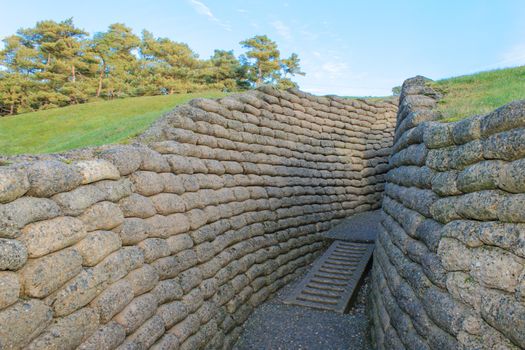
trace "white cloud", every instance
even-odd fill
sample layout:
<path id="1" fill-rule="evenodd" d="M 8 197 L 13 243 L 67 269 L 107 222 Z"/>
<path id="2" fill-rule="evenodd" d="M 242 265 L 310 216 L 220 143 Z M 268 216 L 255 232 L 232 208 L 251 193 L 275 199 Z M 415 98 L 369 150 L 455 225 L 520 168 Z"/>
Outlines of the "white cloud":
<path id="1" fill-rule="evenodd" d="M 308 72 L 307 77 L 296 77 L 296 80 L 299 84 L 302 90 L 316 94 L 324 95 L 327 94 L 335 94 L 345 96 L 382 96 L 390 94 L 390 86 L 394 86 L 397 84 L 391 85 L 389 81 L 379 81 L 365 71 L 355 70 L 351 63 L 346 61 L 341 54 L 334 50 L 315 50 L 310 52 L 310 61 L 306 59 L 304 61 L 303 70 Z"/>
<path id="2" fill-rule="evenodd" d="M 239 13 L 243 13 L 244 14 L 250 12 L 245 9 L 239 8 L 235 10 Z"/>
<path id="3" fill-rule="evenodd" d="M 316 40 L 319 38 L 319 34 L 318 34 L 307 29 L 300 29 L 299 32 L 305 40 L 312 40 L 310 41 Z"/>
<path id="4" fill-rule="evenodd" d="M 197 13 L 206 17 L 210 20 L 217 23 L 218 24 L 226 30 L 228 31 L 232 31 L 231 26 L 223 22 L 216 17 L 213 13 L 209 7 L 202 2 L 198 0 L 189 0 L 190 5 L 194 8 Z"/>
<path id="5" fill-rule="evenodd" d="M 341 96 L 388 96 L 391 94 L 391 90 L 388 88 L 378 88 L 358 85 L 354 86 L 342 85 L 337 85 L 331 84 L 327 85 L 314 83 L 313 84 L 307 85 L 308 84 L 301 85 L 301 90 L 314 94 L 319 95 L 333 95 L 333 94 Z"/>
<path id="6" fill-rule="evenodd" d="M 494 62 L 483 66 L 478 66 L 469 70 L 474 72 L 495 69 L 505 68 L 514 66 L 525 65 L 525 44 L 516 44 L 505 51 L 499 55 L 499 61 Z"/>
<path id="7" fill-rule="evenodd" d="M 519 44 L 512 47 L 508 50 L 502 54 L 502 59 L 499 63 L 499 64 L 510 65 L 520 65 L 525 64 L 525 44 Z"/>
<path id="8" fill-rule="evenodd" d="M 325 72 L 326 73 L 334 75 L 340 74 L 344 72 L 348 69 L 348 65 L 346 63 L 340 62 L 330 62 L 330 61 L 325 63 L 321 66 L 321 70 Z"/>
<path id="9" fill-rule="evenodd" d="M 217 20 L 217 19 L 208 7 L 203 3 L 197 0 L 190 0 L 190 2 L 194 9 L 200 14 L 208 17 L 213 20 Z"/>
<path id="10" fill-rule="evenodd" d="M 278 20 L 271 23 L 271 24 L 280 36 L 287 40 L 291 40 L 292 38 L 292 36 L 290 28 L 285 24 L 281 21 Z"/>

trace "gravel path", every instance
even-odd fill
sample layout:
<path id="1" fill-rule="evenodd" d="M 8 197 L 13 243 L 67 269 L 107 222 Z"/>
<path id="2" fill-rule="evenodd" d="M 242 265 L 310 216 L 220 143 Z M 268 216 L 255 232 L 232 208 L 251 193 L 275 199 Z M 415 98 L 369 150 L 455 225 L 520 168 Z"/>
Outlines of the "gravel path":
<path id="1" fill-rule="evenodd" d="M 282 302 L 285 296 L 292 291 L 295 286 L 305 275 L 301 275 L 293 282 L 283 288 L 273 297 L 257 308 L 245 323 L 243 327 L 243 331 L 233 350 L 362 350 L 367 350 L 371 349 L 368 332 L 368 320 L 365 313 L 365 298 L 368 291 L 368 276 L 360 290 L 355 304 L 348 314 L 342 314 L 297 306 L 287 305 Z"/>

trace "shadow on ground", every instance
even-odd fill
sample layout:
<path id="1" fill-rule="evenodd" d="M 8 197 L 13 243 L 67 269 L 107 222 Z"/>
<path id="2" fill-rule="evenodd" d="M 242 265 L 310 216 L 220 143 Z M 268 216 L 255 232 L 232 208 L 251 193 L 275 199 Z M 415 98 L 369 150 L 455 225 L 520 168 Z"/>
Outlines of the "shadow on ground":
<path id="1" fill-rule="evenodd" d="M 379 228 L 379 224 L 381 220 L 381 210 L 376 210 L 355 214 L 343 220 L 336 226 L 331 229 L 327 232 L 322 234 L 325 238 L 335 240 L 340 240 L 356 242 L 371 243 L 375 241 Z"/>

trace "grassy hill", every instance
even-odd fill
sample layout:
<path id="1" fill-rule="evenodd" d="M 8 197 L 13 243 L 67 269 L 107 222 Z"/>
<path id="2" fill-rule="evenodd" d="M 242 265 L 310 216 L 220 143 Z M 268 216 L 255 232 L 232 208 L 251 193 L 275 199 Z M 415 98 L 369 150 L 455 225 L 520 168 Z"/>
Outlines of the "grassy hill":
<path id="1" fill-rule="evenodd" d="M 216 98 L 222 97 L 228 94 L 218 91 L 162 96 L 135 97 L 110 101 L 102 101 L 35 112 L 0 118 L 0 155 L 51 153 L 82 147 L 124 142 L 146 130 L 150 124 L 166 112 L 178 105 L 197 97 Z"/>
<path id="2" fill-rule="evenodd" d="M 525 99 L 525 66 L 520 67 L 488 71 L 475 74 L 456 77 L 436 81 L 432 83 L 433 87 L 444 94 L 443 98 L 439 103 L 438 108 L 441 112 L 445 121 L 455 121 L 476 114 L 485 114 L 501 106 L 514 100 Z"/>
<path id="3" fill-rule="evenodd" d="M 29 153 L 35 154 L 59 152 L 75 148 L 113 143 L 122 143 L 146 130 L 152 122 L 177 105 L 198 97 L 217 98 L 227 95 L 216 90 L 198 93 L 173 95 L 168 96 L 139 97 L 107 101 L 103 101 L 0 118 L 0 155 L 11 155 Z M 438 105 L 445 121 L 454 121 L 475 114 L 483 114 L 514 100 L 525 99 L 525 66 L 491 71 L 440 80 L 431 83 L 433 87 L 445 95 Z"/>

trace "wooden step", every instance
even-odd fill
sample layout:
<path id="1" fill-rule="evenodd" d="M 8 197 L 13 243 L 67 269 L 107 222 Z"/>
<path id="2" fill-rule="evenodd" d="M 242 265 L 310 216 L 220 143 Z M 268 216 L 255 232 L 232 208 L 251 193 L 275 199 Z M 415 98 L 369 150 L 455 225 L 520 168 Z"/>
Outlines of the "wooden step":
<path id="1" fill-rule="evenodd" d="M 343 313 L 348 310 L 350 302 L 357 291 L 357 288 L 372 256 L 374 245 L 373 243 L 362 243 L 337 240 L 336 239 L 328 249 L 314 264 L 309 272 L 290 294 L 284 298 L 284 303 L 294 305 L 304 306 Z"/>

